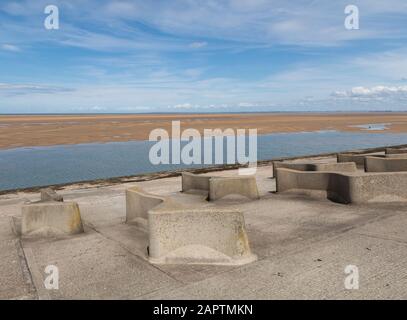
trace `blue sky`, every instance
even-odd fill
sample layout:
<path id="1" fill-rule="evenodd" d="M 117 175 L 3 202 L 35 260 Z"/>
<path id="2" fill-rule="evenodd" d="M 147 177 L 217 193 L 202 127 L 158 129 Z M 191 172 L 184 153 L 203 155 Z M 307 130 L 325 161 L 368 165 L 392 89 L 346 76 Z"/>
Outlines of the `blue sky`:
<path id="1" fill-rule="evenodd" d="M 407 0 L 337 0 L 333 1 L 315 0 L 212 0 L 204 1 L 182 0 L 165 1 L 49 0 L 27 0 L 15 1 L 1 0 L 0 5 L 0 113 L 176 112 L 281 111 L 314 111 L 407 110 Z M 345 7 L 350 4 L 358 6 L 360 15 L 360 30 L 348 30 L 344 27 Z M 46 30 L 44 8 L 50 4 L 58 6 L 60 17 L 60 30 Z"/>

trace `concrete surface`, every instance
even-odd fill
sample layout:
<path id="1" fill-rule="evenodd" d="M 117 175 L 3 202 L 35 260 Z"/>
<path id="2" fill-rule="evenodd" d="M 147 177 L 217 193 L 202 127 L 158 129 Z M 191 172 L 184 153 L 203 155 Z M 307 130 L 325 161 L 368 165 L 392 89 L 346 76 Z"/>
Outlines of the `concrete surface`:
<path id="1" fill-rule="evenodd" d="M 14 218 L 20 216 L 21 207 L 26 201 L 38 199 L 38 193 L 21 193 L 0 195 L 0 299 L 7 299 L 177 299 L 407 299 L 407 213 L 405 204 L 343 205 L 326 200 L 326 193 L 314 191 L 306 196 L 288 193 L 279 194 L 270 192 L 275 190 L 275 180 L 270 178 L 273 172 L 272 166 L 258 167 L 256 178 L 261 200 L 251 201 L 239 196 L 228 196 L 214 203 L 202 201 L 202 194 L 185 195 L 177 191 L 181 188 L 181 177 L 169 178 L 138 183 L 128 183 L 109 186 L 70 186 L 60 191 L 66 201 L 76 201 L 80 205 L 85 232 L 55 241 L 50 239 L 20 239 L 14 229 Z M 134 186 L 140 186 L 147 192 L 164 196 L 172 196 L 193 204 L 198 200 L 208 207 L 231 209 L 236 208 L 243 212 L 252 252 L 258 256 L 258 260 L 243 266 L 169 265 L 153 265 L 140 256 L 145 253 L 143 230 L 136 225 L 126 224 L 126 211 L 125 190 Z M 46 290 L 43 282 L 46 277 L 45 267 L 52 264 L 59 268 L 59 290 Z M 344 287 L 346 275 L 344 270 L 347 265 L 356 265 L 359 270 L 359 290 L 349 290 Z M 210 174 L 222 176 L 233 176 L 237 171 L 227 171 Z"/>

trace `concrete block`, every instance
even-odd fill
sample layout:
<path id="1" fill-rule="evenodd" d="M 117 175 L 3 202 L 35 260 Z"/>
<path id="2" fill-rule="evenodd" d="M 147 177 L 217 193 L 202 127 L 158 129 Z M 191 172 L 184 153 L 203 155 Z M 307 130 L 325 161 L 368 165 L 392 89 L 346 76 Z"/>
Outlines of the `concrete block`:
<path id="1" fill-rule="evenodd" d="M 78 204 L 74 202 L 64 202 L 50 201 L 48 202 L 39 202 L 27 204 L 22 206 L 21 232 L 22 236 L 51 237 L 63 235 L 70 235 L 84 232 Z"/>
<path id="2" fill-rule="evenodd" d="M 148 210 L 156 206 L 157 206 L 165 201 L 165 197 L 161 197 L 156 195 L 150 194 L 146 192 L 142 189 L 138 187 L 133 187 L 126 190 L 126 223 L 131 223 L 136 224 L 142 227 L 147 228 L 148 215 Z"/>
<path id="3" fill-rule="evenodd" d="M 168 197 L 163 197 L 148 193 L 137 186 L 126 190 L 126 222 L 139 224 L 147 230 L 149 239 L 149 259 L 150 263 L 165 264 L 214 264 L 237 265 L 252 262 L 257 257 L 251 253 L 246 232 L 243 214 L 235 210 L 199 208 L 184 205 Z"/>
<path id="4" fill-rule="evenodd" d="M 302 171 L 312 171 L 333 172 L 353 172 L 357 171 L 356 162 L 327 163 L 314 163 L 310 162 L 304 163 L 297 162 L 279 161 L 273 161 L 273 175 L 274 179 L 277 176 L 276 173 L 277 168 L 285 168 Z"/>
<path id="5" fill-rule="evenodd" d="M 208 200 L 213 201 L 217 200 L 225 196 L 233 194 L 237 194 L 245 196 L 251 199 L 259 199 L 259 194 L 256 181 L 255 176 L 220 177 L 216 176 L 213 177 L 209 176 L 205 176 L 188 173 L 182 173 L 182 191 L 186 192 L 190 190 L 203 190 L 208 192 Z"/>
<path id="6" fill-rule="evenodd" d="M 343 173 L 321 172 L 306 172 L 282 168 L 277 169 L 277 192 L 302 189 L 309 190 L 318 190 L 327 192 L 327 197 L 333 201 L 346 204 L 351 203 L 358 204 L 388 202 L 403 202 L 407 201 L 407 172 L 371 173 Z"/>
<path id="7" fill-rule="evenodd" d="M 361 154 L 343 153 L 338 153 L 337 156 L 337 161 L 338 163 L 349 162 L 353 162 L 359 167 L 363 167 L 364 165 L 364 160 L 367 155 L 372 155 L 370 154 Z"/>
<path id="8" fill-rule="evenodd" d="M 387 173 L 368 173 L 355 176 L 349 176 L 347 179 L 347 188 L 343 190 L 347 195 L 350 203 L 360 204 L 369 203 L 380 203 L 403 202 L 407 202 L 407 172 L 389 172 Z"/>
<path id="9" fill-rule="evenodd" d="M 386 155 L 395 154 L 407 154 L 407 148 L 386 148 L 385 151 Z"/>
<path id="10" fill-rule="evenodd" d="M 182 172 L 182 191 L 185 192 L 191 190 L 202 190 L 210 192 L 209 191 L 209 181 L 211 178 L 210 176 L 198 175 L 186 172 Z"/>
<path id="11" fill-rule="evenodd" d="M 386 154 L 385 157 L 388 158 L 394 158 L 407 159 L 407 153 L 400 153 L 398 154 Z"/>
<path id="12" fill-rule="evenodd" d="M 398 158 L 399 154 L 396 154 L 396 157 L 380 157 L 374 156 L 376 157 L 369 156 L 365 158 L 365 172 L 398 172 L 407 171 L 407 157 Z"/>
<path id="13" fill-rule="evenodd" d="M 167 210 L 162 207 L 160 211 L 154 209 L 149 211 L 149 262 L 159 264 L 208 264 L 231 265 L 239 265 L 249 263 L 256 260 L 256 256 L 251 253 L 248 238 L 246 232 L 244 218 L 242 213 L 236 210 L 214 209 L 197 209 Z"/>
<path id="14" fill-rule="evenodd" d="M 219 177 L 214 177 L 209 180 L 209 201 L 215 201 L 225 196 L 233 194 L 237 194 L 245 196 L 250 199 L 259 199 L 259 194 L 257 186 L 256 178 L 253 176 L 243 176 L 239 177 L 227 177 L 223 178 Z"/>
<path id="15" fill-rule="evenodd" d="M 41 201 L 54 201 L 63 202 L 63 197 L 55 192 L 53 189 L 49 188 L 45 188 L 40 190 L 41 197 Z"/>

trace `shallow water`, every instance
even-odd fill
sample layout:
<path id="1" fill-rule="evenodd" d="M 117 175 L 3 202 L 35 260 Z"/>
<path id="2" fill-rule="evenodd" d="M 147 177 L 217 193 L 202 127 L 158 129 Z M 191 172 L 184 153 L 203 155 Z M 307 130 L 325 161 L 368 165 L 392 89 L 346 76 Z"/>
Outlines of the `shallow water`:
<path id="1" fill-rule="evenodd" d="M 375 124 L 371 124 L 353 125 L 349 127 L 352 127 L 359 128 L 363 130 L 370 131 L 381 131 L 388 130 L 391 123 L 373 123 Z"/>
<path id="2" fill-rule="evenodd" d="M 0 190 L 4 190 L 28 187 L 81 181 L 132 175 L 192 167 L 188 165 L 152 165 L 149 160 L 149 151 L 154 142 L 144 141 L 131 141 L 129 142 L 116 142 L 44 147 L 19 148 L 0 151 Z M 407 133 L 400 134 L 384 133 L 361 133 L 326 131 L 318 132 L 282 133 L 258 136 L 258 159 L 263 160 L 281 157 L 306 155 L 355 149 L 403 144 L 407 144 Z M 193 167 L 203 167 L 203 165 L 194 165 Z"/>

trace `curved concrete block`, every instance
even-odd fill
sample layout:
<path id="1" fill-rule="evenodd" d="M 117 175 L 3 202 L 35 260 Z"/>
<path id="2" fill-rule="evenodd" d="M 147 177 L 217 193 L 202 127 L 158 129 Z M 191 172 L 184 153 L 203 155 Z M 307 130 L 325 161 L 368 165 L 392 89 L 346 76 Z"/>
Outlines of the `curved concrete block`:
<path id="1" fill-rule="evenodd" d="M 277 192 L 299 189 L 327 191 L 327 197 L 333 201 L 346 204 L 351 203 L 359 204 L 375 202 L 402 202 L 407 201 L 407 172 L 389 173 L 343 173 L 321 172 L 306 172 L 282 168 L 277 169 Z"/>
<path id="2" fill-rule="evenodd" d="M 375 157 L 369 156 L 365 158 L 365 172 L 396 172 L 407 171 L 407 157 L 402 158 L 394 157 Z"/>
<path id="3" fill-rule="evenodd" d="M 148 231 L 149 239 L 149 261 L 153 263 L 214 264 L 223 264 L 230 265 L 249 263 L 256 259 L 256 256 L 251 254 L 245 229 L 244 218 L 241 212 L 222 209 L 203 209 L 187 207 L 167 197 L 163 197 L 148 193 L 137 186 L 126 190 L 126 222 L 139 224 Z"/>
<path id="4" fill-rule="evenodd" d="M 212 178 L 209 176 L 198 175 L 186 172 L 182 172 L 182 191 L 185 192 L 191 190 L 202 190 L 210 192 L 209 191 L 209 180 Z"/>
<path id="5" fill-rule="evenodd" d="M 132 223 L 137 224 L 147 229 L 148 214 L 148 210 L 155 207 L 164 202 L 166 198 L 147 193 L 142 189 L 138 187 L 133 187 L 126 190 L 126 223 Z"/>
<path id="6" fill-rule="evenodd" d="M 372 155 L 370 154 L 361 154 L 343 153 L 338 153 L 337 156 L 337 161 L 338 163 L 349 162 L 353 162 L 359 167 L 363 167 L 364 165 L 364 160 L 367 155 Z"/>
<path id="7" fill-rule="evenodd" d="M 209 201 L 215 201 L 225 196 L 233 194 L 237 194 L 245 196 L 251 199 L 259 199 L 259 194 L 257 186 L 256 178 L 253 176 L 243 176 L 239 177 L 227 177 L 223 178 L 219 177 L 214 177 L 209 180 Z"/>
<path id="8" fill-rule="evenodd" d="M 357 171 L 357 168 L 355 162 L 328 163 L 299 163 L 293 162 L 273 161 L 273 177 L 277 176 L 276 172 L 277 168 L 284 168 L 302 171 L 312 171 L 333 172 L 353 172 Z"/>
<path id="9" fill-rule="evenodd" d="M 348 194 L 350 203 L 361 204 L 367 203 L 406 202 L 407 200 L 407 172 L 390 172 L 388 173 L 377 173 L 363 174 L 356 176 L 352 176 L 348 177 Z"/>
<path id="10" fill-rule="evenodd" d="M 398 154 L 386 154 L 385 157 L 388 158 L 392 158 L 407 159 L 407 153 L 400 153 Z"/>
<path id="11" fill-rule="evenodd" d="M 327 197 L 333 201 L 346 204 L 351 202 L 346 192 L 341 192 L 348 189 L 348 183 L 346 177 L 336 173 L 326 172 L 299 171 L 290 169 L 281 168 L 277 170 L 276 188 L 277 192 L 282 192 L 290 190 L 310 190 L 327 191 Z"/>
<path id="12" fill-rule="evenodd" d="M 73 202 L 61 202 L 51 201 L 49 202 L 39 202 L 23 205 L 22 210 L 21 232 L 22 236 L 36 236 L 43 237 L 75 234 L 83 232 L 83 227 L 79 207 L 77 203 Z"/>
<path id="13" fill-rule="evenodd" d="M 208 192 L 208 200 L 213 201 L 217 200 L 225 196 L 233 194 L 237 194 L 245 196 L 251 199 L 259 199 L 259 195 L 256 180 L 254 176 L 221 177 L 215 176 L 206 176 L 189 173 L 182 173 L 182 191 L 185 192 L 191 190 L 203 190 Z"/>
<path id="14" fill-rule="evenodd" d="M 386 148 L 385 151 L 386 155 L 395 154 L 407 154 L 407 148 Z"/>
<path id="15" fill-rule="evenodd" d="M 245 224 L 243 214 L 238 211 L 219 209 L 198 209 L 166 210 L 163 208 L 158 210 L 153 209 L 149 211 L 149 261 L 152 263 L 162 264 L 166 263 L 171 264 L 206 264 L 239 265 L 252 262 L 256 260 L 256 256 L 251 253 L 245 228 Z"/>

